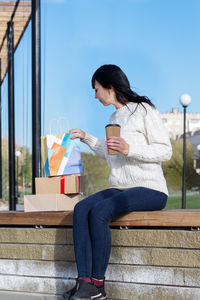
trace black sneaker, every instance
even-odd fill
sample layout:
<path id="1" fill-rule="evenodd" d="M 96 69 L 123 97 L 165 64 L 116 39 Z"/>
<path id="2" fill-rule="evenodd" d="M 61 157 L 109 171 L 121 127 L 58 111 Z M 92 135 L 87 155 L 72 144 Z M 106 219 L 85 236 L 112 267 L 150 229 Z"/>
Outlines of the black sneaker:
<path id="1" fill-rule="evenodd" d="M 102 295 L 102 298 L 99 299 L 104 300 L 108 299 L 107 298 L 104 287 L 104 283 L 102 286 L 96 286 L 95 284 L 96 287 Z"/>
<path id="2" fill-rule="evenodd" d="M 73 300 L 101 300 L 106 299 L 105 296 L 103 296 L 102 292 L 92 283 L 85 282 L 84 280 L 80 280 L 78 289 L 75 293 L 70 299 Z"/>
<path id="3" fill-rule="evenodd" d="M 79 280 L 80 279 L 76 278 L 76 282 L 75 286 L 71 289 L 67 291 L 63 294 L 63 298 L 66 300 L 72 299 L 70 298 L 75 294 L 78 289 L 79 284 Z"/>

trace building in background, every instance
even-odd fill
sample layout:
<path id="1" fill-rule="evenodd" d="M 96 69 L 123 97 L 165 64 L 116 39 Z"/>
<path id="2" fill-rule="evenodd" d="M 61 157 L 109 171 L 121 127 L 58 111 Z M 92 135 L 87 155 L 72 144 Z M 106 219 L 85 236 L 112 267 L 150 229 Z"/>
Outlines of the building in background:
<path id="1" fill-rule="evenodd" d="M 186 116 L 186 136 L 187 140 L 189 140 L 193 146 L 196 152 L 196 153 L 193 160 L 195 172 L 200 175 L 200 113 L 187 113 Z M 161 117 L 167 130 L 168 130 L 170 138 L 175 140 L 183 138 L 183 113 L 180 113 L 177 108 L 173 108 L 172 111 L 173 112 L 161 113 Z"/>
<path id="2" fill-rule="evenodd" d="M 178 111 L 178 109 L 174 108 L 173 107 L 172 112 L 162 113 L 161 112 L 161 117 L 167 130 L 168 130 L 170 138 L 174 139 L 174 140 L 179 138 L 182 136 L 183 132 L 183 113 Z M 195 132 L 200 130 L 200 113 L 187 113 L 186 118 L 186 132 L 191 136 L 196 133 Z"/>

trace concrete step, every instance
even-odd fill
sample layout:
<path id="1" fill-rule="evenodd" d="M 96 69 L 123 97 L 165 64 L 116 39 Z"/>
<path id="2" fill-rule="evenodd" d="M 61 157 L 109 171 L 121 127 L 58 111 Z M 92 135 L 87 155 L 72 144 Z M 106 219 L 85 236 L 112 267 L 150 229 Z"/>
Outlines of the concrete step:
<path id="1" fill-rule="evenodd" d="M 110 263 L 121 264 L 151 265 L 160 266 L 168 266 L 191 267 L 200 267 L 200 250 L 194 249 L 155 248 L 147 247 L 121 247 L 113 246 L 111 252 Z M 28 260 L 69 261 L 74 262 L 74 250 L 72 245 L 51 245 L 29 244 L 10 244 L 2 243 L 0 246 L 0 258 L 5 259 L 21 259 Z"/>
<path id="2" fill-rule="evenodd" d="M 56 286 L 56 282 L 76 277 L 77 273 L 75 263 L 69 262 L 62 262 L 17 260 L 0 260 L 0 268 L 1 272 L 0 276 L 1 280 L 0 285 L 0 289 L 11 289 L 15 287 L 11 285 L 13 279 L 15 283 L 18 277 L 19 282 L 24 282 L 23 287 L 25 288 L 27 284 L 29 291 L 34 292 L 34 287 L 33 283 L 38 281 L 37 277 L 40 276 L 39 285 L 42 284 L 45 288 L 44 293 L 47 293 L 50 289 L 52 294 L 57 291 L 51 289 Z M 200 287 L 200 269 L 198 268 L 165 267 L 127 265 L 109 264 L 106 274 L 106 280 L 111 281 L 150 284 L 155 284 L 177 286 L 196 287 Z M 30 290 L 29 278 L 32 277 L 31 281 L 31 285 L 33 285 L 33 290 Z"/>
<path id="3" fill-rule="evenodd" d="M 109 296 L 108 300 L 168 300 L 195 300 L 200 299 L 200 288 L 190 288 L 176 287 L 156 285 L 144 285 L 121 283 L 109 283 L 106 288 L 108 297 Z M 63 300 L 62 296 L 58 295 L 36 294 L 19 292 L 1 291 L 0 294 L 0 300 Z"/>

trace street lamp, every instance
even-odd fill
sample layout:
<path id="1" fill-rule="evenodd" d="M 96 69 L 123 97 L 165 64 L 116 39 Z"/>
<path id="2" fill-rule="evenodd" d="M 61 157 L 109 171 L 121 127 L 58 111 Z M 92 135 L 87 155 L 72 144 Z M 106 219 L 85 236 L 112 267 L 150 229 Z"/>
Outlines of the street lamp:
<path id="1" fill-rule="evenodd" d="M 18 192 L 18 177 L 19 163 L 19 158 L 21 154 L 21 152 L 17 150 L 15 153 L 15 155 L 17 158 L 17 173 L 16 188 L 16 203 L 18 203 L 18 195 L 19 197 Z"/>
<path id="2" fill-rule="evenodd" d="M 191 99 L 190 95 L 184 94 L 180 96 L 180 102 L 183 107 L 184 111 L 183 126 L 184 130 L 183 131 L 183 161 L 182 178 L 182 208 L 185 209 L 186 207 L 186 109 L 189 104 L 190 104 L 191 100 Z"/>

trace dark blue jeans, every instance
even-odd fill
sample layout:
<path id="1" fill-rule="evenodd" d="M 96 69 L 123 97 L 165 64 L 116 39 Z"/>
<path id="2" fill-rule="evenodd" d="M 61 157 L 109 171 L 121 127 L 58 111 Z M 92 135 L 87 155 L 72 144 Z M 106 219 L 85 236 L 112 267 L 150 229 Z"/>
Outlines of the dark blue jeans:
<path id="1" fill-rule="evenodd" d="M 78 277 L 86 277 L 99 279 L 103 279 L 105 274 L 109 259 L 111 246 L 111 240 L 110 229 L 108 224 L 111 219 L 121 216 L 133 211 L 145 211 L 160 210 L 165 207 L 167 200 L 167 194 L 143 187 L 135 187 L 123 191 L 112 188 L 101 191 L 86 198 L 81 201 L 75 206 L 74 213 L 73 229 L 75 257 L 78 271 Z"/>

